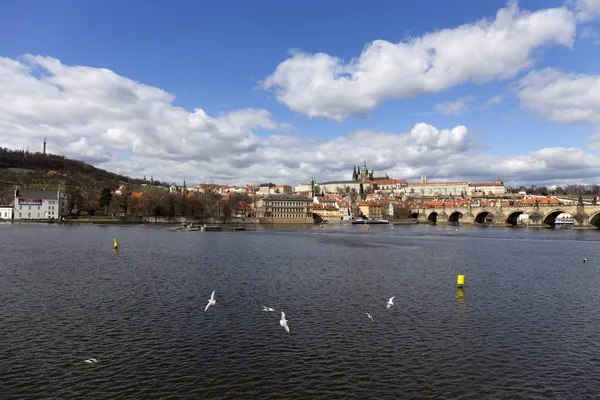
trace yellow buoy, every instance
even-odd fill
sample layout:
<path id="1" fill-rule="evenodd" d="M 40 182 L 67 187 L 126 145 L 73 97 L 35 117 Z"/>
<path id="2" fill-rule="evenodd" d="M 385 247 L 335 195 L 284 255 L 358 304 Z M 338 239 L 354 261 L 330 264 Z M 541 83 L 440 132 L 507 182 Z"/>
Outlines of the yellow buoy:
<path id="1" fill-rule="evenodd" d="M 321 223 L 320 228 L 323 228 L 323 225 Z"/>
<path id="2" fill-rule="evenodd" d="M 118 245 L 119 245 L 117 240 L 116 239 L 115 237 L 114 239 L 114 243 L 113 241 L 114 247 L 114 249 L 118 249 Z"/>
<path id="3" fill-rule="evenodd" d="M 458 232 L 458 228 L 456 228 L 456 232 Z"/>
<path id="4" fill-rule="evenodd" d="M 391 227 L 392 231 L 394 228 L 393 224 Z"/>
<path id="5" fill-rule="evenodd" d="M 463 275 L 458 275 L 457 280 L 457 282 L 458 288 L 462 288 L 465 282 L 465 276 Z"/>

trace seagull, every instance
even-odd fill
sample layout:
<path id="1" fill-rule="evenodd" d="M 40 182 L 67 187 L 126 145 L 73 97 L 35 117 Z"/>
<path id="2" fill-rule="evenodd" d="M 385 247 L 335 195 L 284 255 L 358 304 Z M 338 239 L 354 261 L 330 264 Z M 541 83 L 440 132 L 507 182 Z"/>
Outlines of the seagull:
<path id="1" fill-rule="evenodd" d="M 94 358 L 89 358 L 91 359 L 84 360 L 84 362 L 89 364 L 94 363 L 95 363 L 98 361 Z"/>
<path id="2" fill-rule="evenodd" d="M 263 311 L 268 312 L 272 312 L 276 310 L 270 307 L 262 306 L 263 307 Z"/>
<path id="3" fill-rule="evenodd" d="M 393 304 L 393 300 L 395 296 L 393 296 L 388 300 L 387 305 L 387 307 L 385 308 L 389 309 Z"/>
<path id="4" fill-rule="evenodd" d="M 210 306 L 215 304 L 216 303 L 215 296 L 215 292 L 213 289 L 213 291 L 209 300 L 208 299 L 208 304 L 206 306 L 205 311 L 207 311 Z"/>
<path id="5" fill-rule="evenodd" d="M 288 332 L 288 334 L 290 333 L 288 323 L 287 325 L 287 321 L 285 318 L 285 314 L 282 310 L 281 315 L 280 325 Z"/>
<path id="6" fill-rule="evenodd" d="M 587 257 L 583 259 L 583 263 L 587 263 L 585 262 L 589 261 L 589 258 Z"/>
<path id="7" fill-rule="evenodd" d="M 366 314 L 368 317 L 369 318 L 374 322 L 374 320 L 371 315 L 367 312 Z"/>

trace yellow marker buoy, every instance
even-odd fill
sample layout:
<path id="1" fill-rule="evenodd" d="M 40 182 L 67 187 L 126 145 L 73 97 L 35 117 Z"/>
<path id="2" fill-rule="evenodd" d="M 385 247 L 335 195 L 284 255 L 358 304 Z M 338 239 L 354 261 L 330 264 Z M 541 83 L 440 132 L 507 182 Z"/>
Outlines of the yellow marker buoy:
<path id="1" fill-rule="evenodd" d="M 392 231 L 394 228 L 393 224 L 391 227 Z"/>
<path id="2" fill-rule="evenodd" d="M 462 289 L 464 285 L 465 281 L 465 276 L 463 275 L 458 275 L 457 280 L 457 284 L 459 289 Z"/>
<path id="3" fill-rule="evenodd" d="M 458 228 L 456 228 L 456 232 L 458 232 Z"/>
<path id="4" fill-rule="evenodd" d="M 320 228 L 323 228 L 323 225 L 321 223 Z"/>
<path id="5" fill-rule="evenodd" d="M 116 238 L 114 238 L 114 243 L 113 241 L 114 247 L 114 249 L 118 249 L 118 240 L 117 242 Z"/>

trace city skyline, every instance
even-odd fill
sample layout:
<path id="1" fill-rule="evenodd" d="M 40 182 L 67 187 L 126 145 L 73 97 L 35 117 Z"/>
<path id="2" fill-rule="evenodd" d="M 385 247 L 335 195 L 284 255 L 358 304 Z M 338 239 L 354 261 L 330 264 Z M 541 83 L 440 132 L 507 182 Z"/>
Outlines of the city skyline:
<path id="1" fill-rule="evenodd" d="M 358 2 L 298 3 L 224 1 L 218 4 L 117 2 L 79 3 L 66 0 L 50 3 L 37 0 L 0 4 L 0 35 L 15 38 L 0 44 L 0 146 L 39 152 L 45 139 L 48 152 L 82 160 L 104 169 L 133 177 L 152 176 L 159 181 L 240 185 L 270 182 L 296 185 L 316 176 L 319 181 L 348 179 L 352 167 L 366 161 L 370 169 L 387 173 L 391 178 L 417 182 L 423 174 L 431 181 L 493 181 L 500 175 L 507 186 L 597 183 L 600 179 L 600 43 L 600 0 L 556 0 L 421 2 L 410 4 L 379 2 L 367 7 Z"/>

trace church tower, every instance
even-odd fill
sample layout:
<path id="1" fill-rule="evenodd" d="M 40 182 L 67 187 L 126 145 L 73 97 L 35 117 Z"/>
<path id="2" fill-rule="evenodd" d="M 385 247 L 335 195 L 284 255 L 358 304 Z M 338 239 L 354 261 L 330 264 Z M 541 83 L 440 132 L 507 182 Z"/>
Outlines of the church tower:
<path id="1" fill-rule="evenodd" d="M 315 192 L 316 180 L 314 176 L 312 176 L 311 179 L 310 183 L 311 185 L 311 197 L 313 200 L 315 196 Z"/>
<path id="2" fill-rule="evenodd" d="M 368 180 L 369 174 L 368 170 L 366 166 L 366 160 L 363 165 L 363 167 L 360 173 L 360 182 L 363 183 L 367 182 Z"/>

